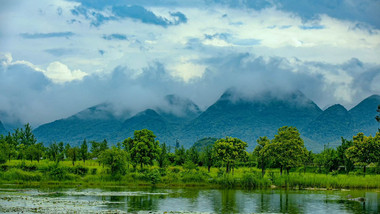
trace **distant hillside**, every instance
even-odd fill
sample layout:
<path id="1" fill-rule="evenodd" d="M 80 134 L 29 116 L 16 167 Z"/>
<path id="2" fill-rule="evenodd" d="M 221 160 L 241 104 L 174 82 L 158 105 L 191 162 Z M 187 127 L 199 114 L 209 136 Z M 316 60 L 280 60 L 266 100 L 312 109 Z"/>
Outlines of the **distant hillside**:
<path id="1" fill-rule="evenodd" d="M 341 142 L 340 138 L 343 137 L 350 140 L 354 134 L 354 125 L 352 117 L 348 111 L 340 104 L 336 104 L 328 108 L 320 115 L 316 119 L 312 121 L 304 128 L 302 130 L 303 135 L 314 141 L 322 145 L 329 143 L 334 145 Z"/>
<path id="2" fill-rule="evenodd" d="M 7 132 L 1 121 L 0 122 L 0 135 L 3 134 L 3 135 L 7 134 Z"/>
<path id="3" fill-rule="evenodd" d="M 379 123 L 375 120 L 375 118 L 377 114 L 376 109 L 377 111 L 377 106 L 380 105 L 380 96 L 378 95 L 372 95 L 361 102 L 349 111 L 353 119 L 354 123 L 354 133 L 361 132 L 362 132 L 367 135 L 375 135 L 375 134 L 379 127 Z"/>
<path id="4" fill-rule="evenodd" d="M 219 138 L 208 137 L 204 137 L 206 138 L 203 138 L 197 141 L 193 144 L 193 148 L 194 147 L 199 151 L 203 150 L 204 148 L 208 146 L 212 146 L 218 139 Z"/>
<path id="5" fill-rule="evenodd" d="M 270 93 L 265 93 L 258 97 L 250 98 L 245 97 L 235 90 L 232 89 L 225 92 L 216 103 L 211 106 L 197 118 L 187 125 L 183 131 L 183 139 L 189 142 L 194 135 L 201 138 L 210 136 L 220 138 L 227 136 L 237 137 L 249 143 L 251 146 L 255 144 L 256 140 L 259 136 L 267 136 L 272 138 L 278 129 L 283 126 L 295 126 L 299 129 L 306 125 L 315 118 L 323 111 L 313 102 L 307 98 L 300 92 L 287 93 L 280 96 L 274 95 Z"/>
<path id="6" fill-rule="evenodd" d="M 298 128 L 307 148 L 317 152 L 323 150 L 323 145 L 329 143 L 333 146 L 339 145 L 341 136 L 350 139 L 358 132 L 363 132 L 367 135 L 375 133 L 379 125 L 375 119 L 377 106 L 380 102 L 380 98 L 377 94 L 367 98 L 349 111 L 340 105 L 334 105 L 323 111 L 312 101 L 299 91 L 276 93 L 267 92 L 253 96 L 249 96 L 237 90 L 231 89 L 224 92 L 217 101 L 202 113 L 197 105 L 190 100 L 173 95 L 166 96 L 162 105 L 132 115 L 127 111 L 122 114 L 116 114 L 115 107 L 111 104 L 102 104 L 84 110 L 70 117 L 45 124 L 34 130 L 37 139 L 47 144 L 54 141 L 60 141 L 78 144 L 84 139 L 100 141 L 106 139 L 111 143 L 119 142 L 133 135 L 134 131 L 146 128 L 152 130 L 160 142 L 165 142 L 173 147 L 177 141 L 186 147 L 190 147 L 197 141 L 202 145 L 202 138 L 211 139 L 229 136 L 241 138 L 249 144 L 248 150 L 252 151 L 258 137 L 265 136 L 272 138 L 281 126 L 294 126 Z"/>
<path id="7" fill-rule="evenodd" d="M 42 125 L 37 128 L 33 131 L 38 140 L 48 144 L 55 141 L 60 143 L 60 141 L 73 143 L 74 144 L 78 144 L 85 139 L 101 141 L 101 140 L 106 139 L 111 141 L 115 140 L 115 136 L 120 128 L 122 123 L 120 119 L 114 115 L 113 109 L 111 104 L 101 104 L 84 110 L 70 117 Z"/>

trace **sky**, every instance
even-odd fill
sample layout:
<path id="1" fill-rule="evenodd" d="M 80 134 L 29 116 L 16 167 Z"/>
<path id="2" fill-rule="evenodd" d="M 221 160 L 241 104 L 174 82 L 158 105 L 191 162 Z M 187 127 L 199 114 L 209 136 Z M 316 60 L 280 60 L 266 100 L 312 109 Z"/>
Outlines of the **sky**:
<path id="1" fill-rule="evenodd" d="M 338 102 L 349 109 L 368 96 L 380 93 L 380 0 L 297 0 L 180 0 L 37 0 L 0 0 L 0 120 L 4 123 L 30 123 L 35 127 L 44 123 L 67 117 L 91 106 L 106 102 L 114 103 L 119 108 L 127 108 L 134 113 L 160 104 L 166 94 L 176 94 L 193 100 L 203 110 L 216 101 L 227 88 L 235 87 L 249 94 L 269 90 L 285 91 L 300 90 L 323 109 Z"/>

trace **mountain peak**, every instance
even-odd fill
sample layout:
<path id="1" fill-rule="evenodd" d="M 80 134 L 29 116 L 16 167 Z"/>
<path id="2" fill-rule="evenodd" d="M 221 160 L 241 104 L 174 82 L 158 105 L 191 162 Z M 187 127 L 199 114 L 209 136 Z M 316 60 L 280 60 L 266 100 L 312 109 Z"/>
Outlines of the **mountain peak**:
<path id="1" fill-rule="evenodd" d="M 201 111 L 197 105 L 191 100 L 187 98 L 184 98 L 174 94 L 170 94 L 165 96 L 164 99 L 165 102 L 163 106 L 159 107 L 156 109 L 159 114 L 164 117 L 168 120 L 174 122 L 181 122 L 190 120 L 196 118 L 201 112 Z"/>
<path id="2" fill-rule="evenodd" d="M 340 113 L 344 113 L 346 114 L 348 112 L 346 108 L 340 104 L 335 104 L 327 108 L 324 112 L 333 112 Z"/>

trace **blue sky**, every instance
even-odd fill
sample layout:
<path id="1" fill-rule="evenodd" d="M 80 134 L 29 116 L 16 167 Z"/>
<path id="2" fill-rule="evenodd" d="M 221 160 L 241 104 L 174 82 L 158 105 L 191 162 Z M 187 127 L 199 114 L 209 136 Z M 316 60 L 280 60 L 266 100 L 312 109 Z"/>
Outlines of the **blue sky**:
<path id="1" fill-rule="evenodd" d="M 380 37 L 380 0 L 305 0 L 301 1 L 287 0 L 186 0 L 178 1 L 170 0 L 140 1 L 102 0 L 0 0 L 0 120 L 7 122 L 31 122 L 34 126 L 68 116 L 90 106 L 105 102 L 112 102 L 136 112 L 160 104 L 164 95 L 175 93 L 193 100 L 204 109 L 211 104 L 229 87 L 237 87 L 250 95 L 265 90 L 301 90 L 322 108 L 339 102 L 348 109 L 369 95 L 380 94 Z"/>

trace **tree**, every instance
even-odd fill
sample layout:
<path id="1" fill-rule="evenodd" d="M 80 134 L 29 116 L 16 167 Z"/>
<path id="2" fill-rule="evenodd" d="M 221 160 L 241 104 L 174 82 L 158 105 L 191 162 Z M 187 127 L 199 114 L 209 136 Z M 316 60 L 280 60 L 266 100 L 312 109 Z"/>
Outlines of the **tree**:
<path id="1" fill-rule="evenodd" d="M 150 165 L 154 162 L 152 161 L 157 158 L 160 153 L 160 148 L 159 143 L 156 139 L 155 141 L 156 136 L 153 133 L 153 132 L 147 129 L 144 129 L 140 130 L 136 130 L 134 133 L 134 139 L 130 138 L 126 139 L 123 143 L 125 148 L 128 148 L 130 152 L 129 152 L 131 159 L 131 161 L 137 164 L 135 165 L 140 164 L 140 169 L 143 169 L 144 164 L 145 165 Z"/>
<path id="2" fill-rule="evenodd" d="M 197 165 L 199 165 L 199 153 L 197 149 L 195 149 L 197 148 L 193 146 L 187 150 L 186 153 L 186 159 Z"/>
<path id="3" fill-rule="evenodd" d="M 175 165 L 183 165 L 185 163 L 186 159 L 186 151 L 182 144 L 181 147 L 177 148 L 175 148 L 174 156 L 175 155 L 174 161 Z"/>
<path id="4" fill-rule="evenodd" d="M 21 133 L 20 134 L 21 142 L 19 143 L 23 144 L 28 147 L 28 146 L 33 145 L 35 144 L 37 140 L 32 132 L 32 129 L 29 123 L 28 123 L 23 127 L 26 129 L 21 129 Z"/>
<path id="5" fill-rule="evenodd" d="M 304 143 L 297 128 L 285 126 L 278 129 L 278 133 L 275 136 L 270 145 L 270 151 L 275 161 L 280 167 L 281 176 L 284 167 L 289 175 L 289 170 L 293 167 L 300 166 L 305 155 L 304 153 L 305 151 Z"/>
<path id="6" fill-rule="evenodd" d="M 82 144 L 81 143 L 80 152 L 80 156 L 83 162 L 84 164 L 85 162 L 88 158 L 88 148 L 86 139 L 85 138 Z"/>
<path id="7" fill-rule="evenodd" d="M 58 143 L 58 157 L 59 161 L 63 161 L 64 159 L 64 148 L 65 150 L 64 145 L 64 144 L 62 141 Z"/>
<path id="8" fill-rule="evenodd" d="M 380 124 L 380 106 L 379 104 L 377 109 L 378 115 L 376 117 L 377 122 L 379 122 Z"/>
<path id="9" fill-rule="evenodd" d="M 123 175 L 126 173 L 126 162 L 125 158 L 126 156 L 125 151 L 122 150 L 116 147 L 112 147 L 111 149 L 108 149 L 102 152 L 100 156 L 100 161 L 107 166 L 110 167 L 111 173 L 112 176 Z"/>
<path id="10" fill-rule="evenodd" d="M 207 166 L 208 170 L 209 173 L 210 171 L 210 170 L 214 163 L 213 150 L 213 146 L 211 145 L 204 147 L 203 151 L 201 151 L 201 153 L 200 158 L 203 164 L 203 165 Z"/>
<path id="11" fill-rule="evenodd" d="M 80 150 L 78 147 L 72 147 L 68 149 L 68 157 L 72 162 L 73 167 L 75 164 L 75 160 L 76 162 L 79 158 Z"/>
<path id="12" fill-rule="evenodd" d="M 257 141 L 258 145 L 255 148 L 253 154 L 257 157 L 257 161 L 258 165 L 262 170 L 262 174 L 263 178 L 265 174 L 265 169 L 270 163 L 270 150 L 269 152 L 270 145 L 270 141 L 266 136 L 264 137 L 260 137 Z"/>
<path id="13" fill-rule="evenodd" d="M 95 141 L 90 141 L 91 146 L 90 150 L 92 159 L 93 158 L 98 158 L 100 151 L 100 143 Z"/>
<path id="14" fill-rule="evenodd" d="M 68 142 L 65 146 L 64 151 L 64 158 L 69 158 L 69 154 L 68 154 L 71 147 L 71 146 Z"/>
<path id="15" fill-rule="evenodd" d="M 247 144 L 247 143 L 237 138 L 227 137 L 226 138 L 217 140 L 214 145 L 214 147 L 215 157 L 226 164 L 226 173 L 229 173 L 236 162 L 237 161 L 247 156 L 247 152 L 245 150 L 248 145 Z"/>
<path id="16" fill-rule="evenodd" d="M 346 174 L 354 169 L 354 164 L 346 155 L 346 151 L 349 147 L 353 146 L 353 142 L 345 139 L 342 137 L 341 139 L 342 143 L 341 145 L 337 147 L 337 151 L 338 161 L 339 165 L 343 165 L 345 169 Z"/>
<path id="17" fill-rule="evenodd" d="M 166 143 L 164 143 L 160 145 L 161 149 L 160 152 L 161 150 L 160 154 L 157 159 L 158 163 L 160 168 L 163 168 L 167 166 L 169 161 L 168 158 L 168 146 L 167 148 Z"/>
<path id="18" fill-rule="evenodd" d="M 355 136 L 353 138 L 353 146 L 349 147 L 346 151 L 346 155 L 355 165 L 362 166 L 363 168 L 363 172 L 366 173 L 366 166 L 371 163 L 376 163 L 380 161 L 380 132 L 377 132 L 375 136 L 375 137 L 370 136 L 368 137 L 363 134 L 364 133 L 359 133 Z"/>
<path id="19" fill-rule="evenodd" d="M 323 167 L 326 171 L 326 173 L 335 170 L 337 170 L 339 166 L 338 157 L 338 155 L 335 149 L 325 147 L 323 151 L 321 152 L 320 156 L 321 160 L 320 160 Z"/>

